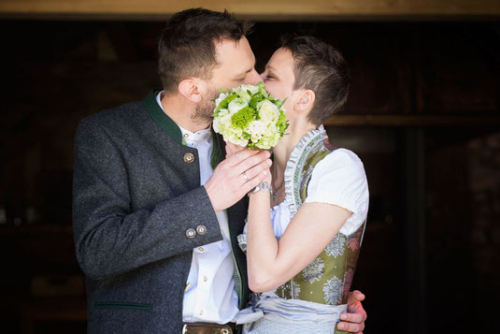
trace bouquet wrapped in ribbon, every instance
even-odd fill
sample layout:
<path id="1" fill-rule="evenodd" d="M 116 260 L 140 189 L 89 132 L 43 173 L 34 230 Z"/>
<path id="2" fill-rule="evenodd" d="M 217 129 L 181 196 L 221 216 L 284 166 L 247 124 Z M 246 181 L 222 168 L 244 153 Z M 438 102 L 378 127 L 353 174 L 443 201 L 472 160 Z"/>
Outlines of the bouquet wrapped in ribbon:
<path id="1" fill-rule="evenodd" d="M 251 149 L 269 149 L 275 146 L 283 136 L 288 126 L 285 115 L 285 111 L 282 107 L 285 101 L 271 97 L 268 92 L 264 89 L 264 84 L 260 81 L 256 86 L 252 85 L 242 85 L 233 89 L 221 93 L 219 97 L 215 100 L 216 105 L 213 124 L 214 131 L 222 135 L 224 140 L 240 146 L 247 146 Z"/>

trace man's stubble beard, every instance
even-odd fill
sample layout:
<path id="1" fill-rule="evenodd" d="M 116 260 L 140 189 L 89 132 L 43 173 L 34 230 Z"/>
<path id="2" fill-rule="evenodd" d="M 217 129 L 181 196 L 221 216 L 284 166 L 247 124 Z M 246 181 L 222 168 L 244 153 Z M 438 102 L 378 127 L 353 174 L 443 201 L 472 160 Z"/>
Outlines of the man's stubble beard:
<path id="1" fill-rule="evenodd" d="M 215 104 L 212 100 L 217 98 L 219 95 L 217 89 L 213 88 L 208 92 L 207 97 L 204 97 L 202 101 L 196 106 L 195 113 L 190 117 L 194 120 L 200 120 L 212 122 L 213 120 L 213 113 L 215 108 Z"/>

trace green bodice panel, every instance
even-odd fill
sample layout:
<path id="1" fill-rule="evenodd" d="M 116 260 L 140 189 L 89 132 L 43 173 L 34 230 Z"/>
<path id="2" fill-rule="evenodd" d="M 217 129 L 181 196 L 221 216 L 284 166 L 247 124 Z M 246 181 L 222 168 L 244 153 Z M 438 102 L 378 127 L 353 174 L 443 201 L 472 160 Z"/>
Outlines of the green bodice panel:
<path id="1" fill-rule="evenodd" d="M 366 224 L 365 221 L 355 232 L 349 235 L 345 235 L 339 232 L 320 255 L 313 260 L 310 264 L 288 282 L 277 288 L 276 292 L 278 296 L 288 299 L 297 299 L 331 305 L 346 304 L 353 277 Z M 290 219 L 294 216 L 307 196 L 307 189 L 314 167 L 334 149 L 329 144 L 325 131 L 321 127 L 317 130 L 313 130 L 309 132 L 294 151 L 291 157 L 291 162 L 287 167 L 285 174 L 285 186 L 286 198 L 290 205 Z"/>

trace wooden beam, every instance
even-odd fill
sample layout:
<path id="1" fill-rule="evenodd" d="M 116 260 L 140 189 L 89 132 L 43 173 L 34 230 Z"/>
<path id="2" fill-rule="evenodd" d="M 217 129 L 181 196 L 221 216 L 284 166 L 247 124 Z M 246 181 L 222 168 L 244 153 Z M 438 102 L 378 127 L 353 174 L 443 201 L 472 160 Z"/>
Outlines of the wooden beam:
<path id="1" fill-rule="evenodd" d="M 220 11 L 225 9 L 238 15 L 255 19 L 278 20 L 285 18 L 313 19 L 323 17 L 398 17 L 416 17 L 443 16 L 447 17 L 464 16 L 482 16 L 491 17 L 500 16 L 500 0 L 390 0 L 386 1 L 374 0 L 275 0 L 271 1 L 267 0 L 185 0 L 181 1 L 167 0 L 14 0 L 1 0 L 0 5 L 0 16 L 5 17 L 26 17 L 50 15 L 55 16 L 82 16 L 97 17 L 101 16 L 138 17 L 148 18 L 157 17 L 164 17 L 187 8 L 202 7 Z"/>
<path id="2" fill-rule="evenodd" d="M 425 126 L 436 127 L 459 126 L 500 126 L 500 116 L 444 116 L 420 115 L 416 116 L 410 115 L 338 115 L 329 119 L 325 122 L 325 126 L 373 126 L 396 127 L 414 127 Z"/>

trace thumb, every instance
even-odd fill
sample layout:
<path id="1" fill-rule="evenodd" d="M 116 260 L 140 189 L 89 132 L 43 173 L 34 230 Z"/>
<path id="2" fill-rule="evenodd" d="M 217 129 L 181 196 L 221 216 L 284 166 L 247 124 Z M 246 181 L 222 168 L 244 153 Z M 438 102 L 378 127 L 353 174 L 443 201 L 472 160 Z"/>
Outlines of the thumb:
<path id="1" fill-rule="evenodd" d="M 358 302 L 363 302 L 361 301 L 365 300 L 365 295 L 358 290 L 355 290 L 349 293 L 347 304 L 354 304 Z"/>

